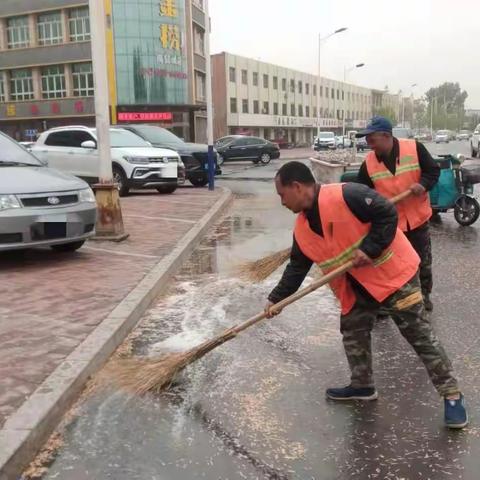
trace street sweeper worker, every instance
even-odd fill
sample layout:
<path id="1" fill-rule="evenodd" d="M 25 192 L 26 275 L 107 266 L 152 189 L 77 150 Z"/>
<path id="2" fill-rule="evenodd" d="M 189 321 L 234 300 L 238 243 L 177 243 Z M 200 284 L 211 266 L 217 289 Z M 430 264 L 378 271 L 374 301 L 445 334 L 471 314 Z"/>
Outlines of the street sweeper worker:
<path id="1" fill-rule="evenodd" d="M 378 397 L 373 378 L 371 344 L 371 331 L 380 308 L 391 316 L 402 334 L 423 362 L 435 387 L 444 400 L 446 426 L 453 428 L 462 428 L 468 423 L 464 400 L 452 371 L 452 366 L 443 348 L 435 336 L 425 312 L 418 273 L 419 257 L 404 234 L 397 226 L 397 213 L 394 205 L 374 190 L 357 183 L 317 185 L 309 167 L 299 162 L 290 162 L 283 165 L 276 174 L 275 185 L 283 206 L 297 214 L 290 260 L 279 283 L 269 295 L 265 310 L 269 318 L 280 313 L 273 305 L 298 290 L 314 262 L 318 264 L 325 274 L 350 260 L 354 261 L 354 269 L 329 283 L 339 302 L 341 310 L 340 325 L 345 351 L 351 371 L 351 383 L 347 387 L 327 389 L 326 396 L 333 400 L 374 400 Z"/>
<path id="2" fill-rule="evenodd" d="M 396 205 L 399 219 L 399 227 L 405 234 L 420 257 L 420 264 L 419 275 L 425 307 L 429 312 L 434 308 L 430 297 L 433 283 L 432 276 L 432 263 L 431 242 L 428 222 L 432 214 L 428 192 L 439 181 L 440 169 L 424 145 L 414 140 L 395 138 L 392 134 L 392 125 L 386 117 L 376 116 L 371 119 L 366 128 L 357 133 L 356 137 L 366 136 L 367 143 L 372 148 L 359 170 L 358 181 L 374 189 L 387 198 L 391 198 L 410 188 L 413 195 Z"/>

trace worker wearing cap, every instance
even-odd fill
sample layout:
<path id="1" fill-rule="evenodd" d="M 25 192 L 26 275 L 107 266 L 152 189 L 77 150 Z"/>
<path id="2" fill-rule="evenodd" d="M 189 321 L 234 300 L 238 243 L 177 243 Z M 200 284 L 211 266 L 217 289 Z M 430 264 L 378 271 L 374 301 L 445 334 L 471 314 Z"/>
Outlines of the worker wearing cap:
<path id="1" fill-rule="evenodd" d="M 392 134 L 392 125 L 389 120 L 381 116 L 374 116 L 365 129 L 357 133 L 357 137 L 366 136 L 366 140 L 371 149 L 361 167 L 358 176 L 358 182 L 373 188 L 386 198 L 391 198 L 408 189 L 412 190 L 412 195 L 397 204 L 398 220 L 399 227 L 405 234 L 420 257 L 420 282 L 426 310 L 430 311 L 434 308 L 430 298 L 433 283 L 432 278 L 432 263 L 431 242 L 428 222 L 432 214 L 428 192 L 437 183 L 440 173 L 440 169 L 424 145 L 412 139 L 397 139 Z"/>
<path id="2" fill-rule="evenodd" d="M 375 400 L 378 395 L 374 383 L 372 367 L 371 332 L 379 310 L 383 309 L 391 316 L 402 334 L 423 362 L 434 386 L 444 399 L 445 423 L 449 428 L 463 428 L 468 421 L 463 398 L 452 370 L 452 366 L 444 350 L 434 334 L 425 312 L 418 273 L 419 257 L 397 224 L 398 216 L 394 205 L 375 191 L 358 183 L 318 185 L 308 167 L 300 162 L 288 162 L 281 167 L 275 177 L 276 189 L 284 206 L 297 214 L 290 260 L 279 283 L 270 294 L 265 309 L 268 319 L 281 312 L 273 305 L 297 291 L 314 262 L 325 274 L 353 259 L 353 268 L 329 283 L 341 306 L 340 328 L 345 351 L 351 371 L 351 384 L 345 387 L 327 389 L 326 396 L 333 400 Z"/>

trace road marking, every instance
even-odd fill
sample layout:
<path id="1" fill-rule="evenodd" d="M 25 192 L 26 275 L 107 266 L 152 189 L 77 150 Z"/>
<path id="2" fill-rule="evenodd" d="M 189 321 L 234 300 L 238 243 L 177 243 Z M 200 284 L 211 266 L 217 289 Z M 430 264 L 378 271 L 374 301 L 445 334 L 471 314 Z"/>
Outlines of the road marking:
<path id="1" fill-rule="evenodd" d="M 153 259 L 157 259 L 161 257 L 153 255 L 140 254 L 129 252 L 120 251 L 112 250 L 87 246 L 82 248 L 88 250 L 101 252 L 105 252 L 122 256 L 128 256 L 146 258 Z"/>
<path id="2" fill-rule="evenodd" d="M 123 214 L 124 217 L 140 218 L 144 219 L 159 220 L 173 221 L 192 224 L 196 223 L 197 222 L 193 220 L 181 219 L 173 217 L 169 217 L 163 216 L 160 217 L 156 216 L 149 216 L 135 215 Z"/>

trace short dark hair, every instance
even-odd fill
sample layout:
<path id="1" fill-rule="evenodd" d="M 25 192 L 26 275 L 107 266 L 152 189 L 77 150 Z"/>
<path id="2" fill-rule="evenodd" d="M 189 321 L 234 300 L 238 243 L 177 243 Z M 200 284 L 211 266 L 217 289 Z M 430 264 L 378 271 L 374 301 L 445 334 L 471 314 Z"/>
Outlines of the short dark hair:
<path id="1" fill-rule="evenodd" d="M 282 185 L 284 186 L 288 186 L 295 182 L 301 183 L 306 185 L 310 185 L 315 184 L 315 179 L 310 169 L 304 164 L 300 162 L 296 161 L 292 161 L 285 164 L 278 170 L 276 174 L 276 178 L 279 178 Z"/>

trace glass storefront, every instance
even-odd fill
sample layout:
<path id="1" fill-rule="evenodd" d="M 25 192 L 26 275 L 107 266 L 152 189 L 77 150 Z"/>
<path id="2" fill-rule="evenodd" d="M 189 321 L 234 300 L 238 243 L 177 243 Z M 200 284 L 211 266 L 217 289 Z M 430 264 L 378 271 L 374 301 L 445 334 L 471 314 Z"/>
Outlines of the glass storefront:
<path id="1" fill-rule="evenodd" d="M 188 103 L 188 76 L 185 21 L 185 3 L 181 0 L 138 0 L 134 2 L 130 0 L 113 0 L 113 29 L 114 33 L 117 94 L 119 105 L 179 105 Z"/>

